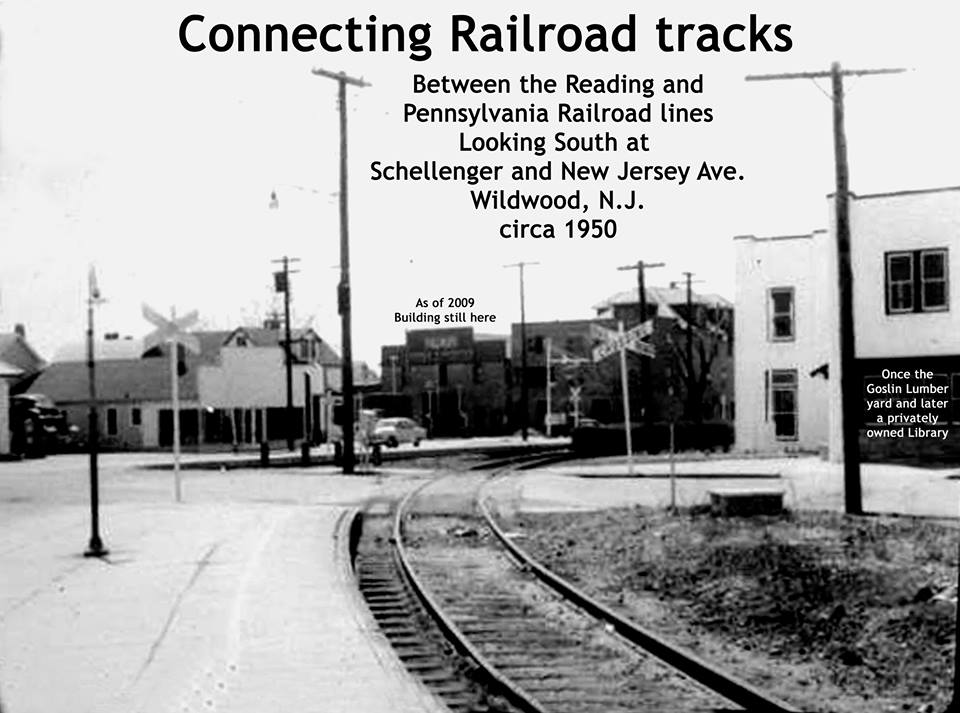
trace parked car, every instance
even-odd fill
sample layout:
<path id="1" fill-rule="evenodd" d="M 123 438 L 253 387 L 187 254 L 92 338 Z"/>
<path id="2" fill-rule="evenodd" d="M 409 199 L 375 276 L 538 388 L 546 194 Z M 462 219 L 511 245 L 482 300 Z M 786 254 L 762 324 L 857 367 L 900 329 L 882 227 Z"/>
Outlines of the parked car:
<path id="1" fill-rule="evenodd" d="M 401 417 L 380 418 L 376 423 L 373 434 L 373 440 L 377 443 L 382 443 L 390 447 L 396 447 L 403 443 L 412 443 L 415 447 L 428 436 L 426 430 L 410 418 Z"/>
<path id="2" fill-rule="evenodd" d="M 42 394 L 17 394 L 10 398 L 11 451 L 15 454 L 27 457 L 42 457 L 48 454 L 69 449 L 76 434 L 76 429 L 69 427 L 65 412 L 58 409 L 48 397 Z"/>

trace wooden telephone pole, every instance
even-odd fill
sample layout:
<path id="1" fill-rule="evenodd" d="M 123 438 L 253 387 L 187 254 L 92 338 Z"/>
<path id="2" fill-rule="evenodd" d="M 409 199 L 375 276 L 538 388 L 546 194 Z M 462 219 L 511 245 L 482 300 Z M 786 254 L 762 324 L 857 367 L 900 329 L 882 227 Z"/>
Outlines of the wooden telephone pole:
<path id="1" fill-rule="evenodd" d="M 529 420 L 528 405 L 527 360 L 527 350 L 525 311 L 524 274 L 524 267 L 528 265 L 537 265 L 539 262 L 521 262 L 505 265 L 505 268 L 517 267 L 519 271 L 521 320 L 521 372 L 520 376 L 521 382 L 521 427 L 522 439 L 525 443 L 528 439 Z"/>
<path id="2" fill-rule="evenodd" d="M 284 294 L 284 346 L 286 389 L 285 432 L 288 450 L 292 453 L 295 449 L 295 437 L 293 411 L 292 362 L 292 344 L 290 320 L 290 274 L 294 274 L 298 271 L 289 269 L 290 263 L 299 262 L 299 258 L 284 256 L 280 259 L 272 260 L 273 263 L 282 265 L 282 270 L 274 274 L 275 282 L 275 290 Z M 306 415 L 309 404 L 305 400 L 304 415 Z"/>
<path id="3" fill-rule="evenodd" d="M 835 194 L 836 236 L 838 264 L 839 330 L 840 343 L 839 370 L 841 397 L 844 473 L 845 509 L 847 514 L 863 514 L 860 470 L 859 435 L 862 418 L 862 396 L 855 372 L 855 346 L 853 304 L 853 279 L 851 263 L 849 214 L 849 173 L 844 122 L 844 100 L 843 77 L 903 73 L 906 69 L 894 68 L 843 70 L 836 61 L 828 71 L 746 76 L 746 81 L 759 81 L 830 78 L 832 86 L 833 124 L 835 163 Z"/>
<path id="4" fill-rule="evenodd" d="M 340 220 L 340 282 L 338 286 L 338 310 L 341 316 L 342 338 L 342 398 L 343 474 L 350 474 L 354 472 L 355 459 L 354 448 L 354 396 L 351 323 L 351 307 L 349 257 L 347 154 L 347 109 L 346 86 L 367 87 L 368 83 L 361 78 L 353 78 L 342 72 L 337 73 L 314 68 L 312 74 L 335 80 L 338 84 L 338 94 L 340 137 L 340 183 L 339 198 Z"/>
<path id="5" fill-rule="evenodd" d="M 645 285 L 645 270 L 666 266 L 663 262 L 652 263 L 641 260 L 634 264 L 617 267 L 618 271 L 636 270 L 638 279 L 639 325 L 647 320 L 647 305 Z M 649 422 L 651 414 L 650 407 L 651 388 L 649 370 L 649 363 L 647 359 L 641 359 L 641 415 L 644 422 Z"/>

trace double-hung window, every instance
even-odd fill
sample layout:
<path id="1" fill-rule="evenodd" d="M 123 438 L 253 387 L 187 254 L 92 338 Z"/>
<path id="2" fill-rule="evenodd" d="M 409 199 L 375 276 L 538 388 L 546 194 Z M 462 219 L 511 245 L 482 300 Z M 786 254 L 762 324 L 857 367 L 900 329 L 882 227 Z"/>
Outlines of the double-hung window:
<path id="1" fill-rule="evenodd" d="M 886 252 L 885 257 L 885 285 L 886 313 L 893 314 L 938 311 L 943 311 L 949 309 L 948 268 L 948 251 L 944 248 L 936 249 Z"/>
<path id="2" fill-rule="evenodd" d="M 795 339 L 794 296 L 794 289 L 790 287 L 776 287 L 769 290 L 770 325 L 769 330 L 770 341 L 789 341 Z"/>

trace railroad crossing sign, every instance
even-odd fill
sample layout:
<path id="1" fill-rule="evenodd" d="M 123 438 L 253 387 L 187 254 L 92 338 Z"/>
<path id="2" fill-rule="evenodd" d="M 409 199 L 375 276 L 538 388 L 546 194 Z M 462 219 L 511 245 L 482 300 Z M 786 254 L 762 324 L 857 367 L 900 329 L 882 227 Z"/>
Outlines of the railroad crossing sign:
<path id="1" fill-rule="evenodd" d="M 169 318 L 164 317 L 147 305 L 143 303 L 142 310 L 143 317 L 155 325 L 156 329 L 144 338 L 144 346 L 145 350 L 152 348 L 164 343 L 173 342 L 181 344 L 187 349 L 194 353 L 200 353 L 200 345 L 195 335 L 185 332 L 198 321 L 198 312 L 194 310 L 183 316 L 178 318 L 174 315 Z"/>
<path id="2" fill-rule="evenodd" d="M 174 492 L 176 502 L 181 502 L 180 451 L 180 417 L 176 346 L 180 344 L 194 353 L 200 353 L 200 345 L 196 336 L 184 331 L 198 321 L 198 314 L 196 309 L 178 319 L 172 307 L 170 319 L 163 316 L 144 303 L 141 310 L 144 317 L 157 328 L 144 338 L 144 349 L 149 349 L 164 343 L 170 344 L 170 352 L 169 356 L 171 385 L 171 415 L 173 435 L 173 450 Z"/>
<path id="3" fill-rule="evenodd" d="M 591 330 L 593 337 L 604 341 L 593 349 L 593 360 L 597 362 L 602 360 L 622 349 L 626 349 L 642 356 L 653 358 L 655 354 L 654 346 L 642 340 L 653 333 L 653 320 L 648 320 L 625 332 L 618 332 L 595 325 L 591 325 Z"/>

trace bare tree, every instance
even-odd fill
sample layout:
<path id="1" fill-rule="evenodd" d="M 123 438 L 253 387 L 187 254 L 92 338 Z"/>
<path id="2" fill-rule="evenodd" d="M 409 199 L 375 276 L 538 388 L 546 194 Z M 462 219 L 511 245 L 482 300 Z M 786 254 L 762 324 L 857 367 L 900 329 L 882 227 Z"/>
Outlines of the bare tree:
<path id="1" fill-rule="evenodd" d="M 703 422 L 705 412 L 712 412 L 719 398 L 718 394 L 710 392 L 715 377 L 714 368 L 721 351 L 732 338 L 733 311 L 723 307 L 711 307 L 695 303 L 683 318 L 677 320 L 667 336 L 673 367 L 670 371 L 677 398 L 682 400 L 685 419 L 697 423 Z"/>

